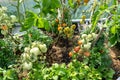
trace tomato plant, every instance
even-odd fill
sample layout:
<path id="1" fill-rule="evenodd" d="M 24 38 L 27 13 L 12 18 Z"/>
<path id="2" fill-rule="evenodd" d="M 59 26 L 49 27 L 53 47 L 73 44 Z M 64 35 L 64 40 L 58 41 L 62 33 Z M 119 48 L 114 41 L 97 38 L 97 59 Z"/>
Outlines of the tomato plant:
<path id="1" fill-rule="evenodd" d="M 109 40 L 112 46 L 116 45 L 119 41 L 120 43 L 120 37 L 119 39 L 120 35 L 119 36 L 120 28 L 120 23 L 119 25 L 120 21 L 119 22 L 120 14 L 119 16 L 120 12 L 120 6 L 118 6 L 118 9 L 117 7 L 115 11 L 114 11 L 110 21 L 108 21 L 108 24 L 109 28 L 108 26 L 109 30 Z"/>
<path id="2" fill-rule="evenodd" d="M 11 30 L 14 23 L 15 21 L 16 23 L 17 19 L 15 15 L 8 15 L 7 12 L 7 7 L 2 6 L 1 8 L 0 6 L 0 17 L 1 15 L 0 20 L 0 32 L 1 30 L 0 34 L 5 35 L 3 36 L 7 36 L 10 32 L 10 30 Z M 10 16 L 10 17 L 9 18 L 9 16 Z"/>
<path id="3" fill-rule="evenodd" d="M 116 2 L 116 0 L 74 0 L 34 0 L 34 9 L 38 9 L 38 13 L 29 10 L 25 11 L 24 18 L 20 17 L 20 8 L 21 4 L 25 0 L 14 0 L 18 2 L 17 3 L 16 8 L 17 8 L 18 21 L 21 25 L 23 31 L 25 31 L 24 35 L 18 34 L 11 34 L 12 25 L 17 21 L 17 18 L 13 15 L 9 16 L 6 12 L 6 8 L 1 6 L 0 9 L 0 26 L 1 32 L 4 36 L 0 41 L 0 62 L 1 60 L 0 69 L 0 79 L 6 80 L 9 79 L 38 80 L 95 80 L 112 80 L 115 73 L 111 66 L 112 63 L 109 54 L 109 50 L 107 46 L 106 48 L 107 43 L 105 42 L 107 37 L 112 45 L 113 46 L 120 42 L 119 35 L 120 30 L 119 26 L 120 20 L 119 22 L 120 14 L 120 6 Z M 78 25 L 72 23 L 72 19 L 76 16 L 80 19 L 79 23 L 77 22 Z M 103 17 L 107 18 L 101 25 L 97 25 L 99 21 Z M 89 16 L 91 20 L 87 23 L 90 23 L 90 25 L 85 26 L 86 21 Z M 77 30 L 83 29 L 83 31 L 76 34 L 75 33 L 76 28 Z M 79 17 L 78 12 L 81 13 Z"/>
<path id="4" fill-rule="evenodd" d="M 0 63 L 1 61 L 0 67 L 4 68 L 8 68 L 8 66 L 14 63 L 15 63 L 15 58 L 16 58 L 14 53 L 12 47 L 9 47 L 13 45 L 9 43 L 11 42 L 9 41 L 8 41 L 0 39 Z M 12 57 L 12 58 L 11 59 L 11 57 Z"/>
<path id="5" fill-rule="evenodd" d="M 7 70 L 0 68 L 0 75 L 3 75 L 1 76 L 0 77 L 0 79 L 3 80 L 9 80 L 7 79 L 15 80 L 13 79 L 18 80 L 17 76 L 18 77 L 16 73 L 15 69 L 9 69 Z"/>

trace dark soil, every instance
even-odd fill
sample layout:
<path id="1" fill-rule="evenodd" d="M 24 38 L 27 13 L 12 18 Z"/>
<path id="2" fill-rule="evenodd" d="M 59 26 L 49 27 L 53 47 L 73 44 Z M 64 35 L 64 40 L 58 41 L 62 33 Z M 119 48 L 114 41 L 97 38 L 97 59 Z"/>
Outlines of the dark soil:
<path id="1" fill-rule="evenodd" d="M 0 39 L 4 38 L 4 37 L 1 33 L 0 35 Z"/>
<path id="2" fill-rule="evenodd" d="M 110 48 L 110 54 L 113 64 L 112 62 L 112 67 L 115 71 L 114 79 L 116 80 L 119 76 L 120 78 L 120 49 L 118 49 L 118 48 L 114 46 L 115 47 Z"/>
<path id="3" fill-rule="evenodd" d="M 54 63 L 62 63 L 62 62 L 66 63 L 66 64 L 70 62 L 71 59 L 68 55 L 68 53 L 72 50 L 78 39 L 78 36 L 77 36 L 73 37 L 73 38 L 68 40 L 68 39 L 61 38 L 61 37 L 55 42 L 53 44 L 49 49 L 47 53 L 47 61 L 50 65 Z"/>

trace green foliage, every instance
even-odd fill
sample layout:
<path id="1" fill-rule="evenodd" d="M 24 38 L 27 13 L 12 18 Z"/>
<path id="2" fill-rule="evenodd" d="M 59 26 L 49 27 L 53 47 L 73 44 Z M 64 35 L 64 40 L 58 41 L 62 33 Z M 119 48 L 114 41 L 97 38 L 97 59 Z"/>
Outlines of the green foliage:
<path id="1" fill-rule="evenodd" d="M 22 26 L 22 30 L 26 30 L 34 26 L 40 28 L 42 28 L 48 31 L 50 31 L 50 25 L 48 21 L 44 18 L 43 17 L 39 17 L 38 15 L 33 12 L 29 11 L 27 11 L 26 14 L 26 18 L 24 22 L 24 25 Z"/>
<path id="2" fill-rule="evenodd" d="M 68 2 L 69 6 L 73 8 L 74 7 L 73 0 L 68 0 Z"/>
<path id="3" fill-rule="evenodd" d="M 105 79 L 109 79 L 107 80 L 111 79 L 110 80 L 112 79 L 115 72 L 113 71 L 111 67 L 110 68 L 112 61 L 111 63 L 110 55 L 109 57 L 108 53 L 105 48 L 102 48 L 101 50 L 98 48 L 94 47 L 91 53 L 91 57 L 90 55 L 88 63 L 89 66 L 93 66 L 95 68 L 101 73 L 102 73 L 102 78 Z M 111 73 L 107 75 L 104 75 L 108 73 Z"/>
<path id="4" fill-rule="evenodd" d="M 105 6 L 101 5 L 100 8 L 98 8 L 96 12 L 92 15 L 92 27 L 91 32 L 94 32 L 96 28 L 96 26 L 98 22 L 98 21 L 101 17 L 103 15 L 106 13 L 111 13 L 109 12 L 117 6 L 115 5 L 113 5 L 109 7 L 104 5 Z M 100 25 L 100 27 L 101 27 L 101 26 Z"/>
<path id="5" fill-rule="evenodd" d="M 13 69 L 3 70 L 5 69 L 0 68 L 0 79 L 3 80 L 18 80 L 18 78 L 15 70 Z"/>
<path id="6" fill-rule="evenodd" d="M 49 14 L 53 14 L 57 11 L 54 11 L 61 6 L 60 1 L 61 0 L 46 0 L 48 1 L 42 0 L 34 0 L 36 4 L 34 7 L 34 8 L 39 9 L 40 9 L 40 14 L 44 14 L 46 16 L 49 12 Z"/>
<path id="7" fill-rule="evenodd" d="M 22 30 L 25 30 L 30 28 L 34 26 L 39 27 L 37 28 L 42 28 L 48 31 L 52 30 L 51 29 L 51 26 L 49 21 L 51 21 L 51 19 L 50 19 L 51 17 L 50 16 L 50 15 L 48 16 L 49 13 L 50 14 L 53 15 L 53 17 L 56 16 L 57 10 L 58 7 L 59 9 L 60 5 L 60 1 L 58 0 L 46 0 L 48 1 L 42 0 L 35 0 L 33 1 L 37 4 L 33 7 L 36 9 L 40 9 L 40 13 L 38 14 L 33 13 L 35 12 L 28 11 L 26 12 L 26 16 L 23 27 L 22 26 Z M 50 17 L 48 18 L 46 17 Z"/>
<path id="8" fill-rule="evenodd" d="M 87 63 L 88 65 L 93 67 L 99 71 L 99 72 L 103 74 L 101 74 L 103 80 L 104 79 L 112 80 L 114 73 L 115 73 L 111 67 L 111 63 L 112 64 L 110 56 L 107 54 L 109 53 L 107 49 L 108 48 L 103 47 L 104 45 L 104 43 L 105 37 L 102 33 L 101 36 L 95 45 L 95 47 L 93 47 L 92 51 L 91 49 L 91 56 L 89 58 L 85 58 L 85 61 L 89 61 Z"/>
<path id="9" fill-rule="evenodd" d="M 112 80 L 113 76 L 115 72 L 114 71 L 111 67 L 112 62 L 110 57 L 109 54 L 108 50 L 105 46 L 104 44 L 105 40 L 105 37 L 102 32 L 99 38 L 95 44 L 94 47 L 89 48 L 91 47 L 88 48 L 92 49 L 88 51 L 91 53 L 86 53 L 83 51 L 82 53 L 81 50 L 83 50 L 83 46 L 82 48 L 81 46 L 79 51 L 76 50 L 79 48 L 74 48 L 74 51 L 75 53 L 72 52 L 73 56 L 72 58 L 74 59 L 78 59 L 79 61 L 79 57 L 81 61 L 85 64 L 91 68 L 95 68 L 100 74 L 101 72 L 101 78 L 107 80 L 105 79 Z M 81 36 L 83 37 L 88 40 L 90 39 L 86 37 L 88 36 L 84 34 Z M 98 38 L 99 34 L 96 38 L 95 36 L 95 39 Z M 86 42 L 82 41 L 85 42 L 82 44 L 79 45 L 85 45 L 83 44 Z M 94 39 L 93 42 L 94 44 Z M 82 39 L 81 37 L 80 39 Z M 77 63 L 76 64 L 77 66 Z M 108 75 L 105 75 L 106 74 Z"/>
<path id="10" fill-rule="evenodd" d="M 24 29 L 32 28 L 30 27 L 35 26 L 35 20 L 37 19 L 37 15 L 34 13 L 29 11 L 29 12 L 26 13 L 26 18 L 24 22 L 24 26 L 22 27 L 24 31 Z"/>
<path id="11" fill-rule="evenodd" d="M 54 13 L 55 10 L 61 6 L 60 4 L 60 0 L 46 0 L 48 1 L 42 0 L 42 7 L 41 12 L 43 12 L 46 16 L 48 13 L 52 14 L 50 13 Z"/>
<path id="12" fill-rule="evenodd" d="M 109 28 L 108 26 L 109 30 L 109 40 L 112 46 L 116 45 L 119 41 L 120 43 L 120 33 L 119 35 L 120 31 L 120 19 L 119 21 L 120 15 L 120 4 L 113 13 L 111 20 L 108 21 L 108 24 Z"/>
<path id="13" fill-rule="evenodd" d="M 23 42 L 24 46 L 29 44 L 30 42 L 39 41 L 46 44 L 48 47 L 52 42 L 52 38 L 44 34 L 40 29 L 35 28 L 31 27 L 33 28 L 28 29 L 26 34 L 23 35 Z"/>
<path id="14" fill-rule="evenodd" d="M 8 41 L 5 41 L 7 40 L 0 39 L 0 67 L 4 68 L 8 68 L 7 67 L 15 62 L 15 58 L 16 58 L 12 48 L 12 44 L 9 44 L 12 42 Z M 11 57 L 12 57 L 12 58 L 11 59 Z"/>
<path id="15" fill-rule="evenodd" d="M 30 78 L 31 79 L 40 80 L 38 79 L 43 80 L 69 80 L 67 79 L 72 80 L 89 80 L 87 79 L 92 80 L 101 80 L 101 73 L 100 73 L 94 68 L 88 66 L 83 63 L 76 60 L 74 60 L 67 65 L 63 63 L 64 64 L 58 64 L 56 63 L 54 64 L 50 67 L 49 68 L 45 67 L 34 68 L 32 72 L 31 72 L 29 76 Z M 39 64 L 40 66 L 42 65 L 40 64 Z"/>
<path id="16" fill-rule="evenodd" d="M 0 17 L 1 15 L 0 20 L 0 34 L 4 35 L 5 36 L 9 33 L 11 28 L 12 28 L 12 25 L 15 24 L 13 23 L 17 21 L 16 16 L 12 15 L 8 15 L 7 12 L 7 7 L 2 7 L 4 6 L 0 7 Z"/>

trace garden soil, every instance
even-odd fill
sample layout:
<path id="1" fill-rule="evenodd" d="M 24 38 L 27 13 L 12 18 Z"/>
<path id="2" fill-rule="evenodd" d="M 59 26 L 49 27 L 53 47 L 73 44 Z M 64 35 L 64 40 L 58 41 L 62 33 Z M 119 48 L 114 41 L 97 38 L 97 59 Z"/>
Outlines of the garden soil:
<path id="1" fill-rule="evenodd" d="M 119 76 L 120 78 L 120 49 L 116 48 L 117 47 L 113 47 L 108 50 L 110 50 L 110 54 L 112 61 L 112 67 L 115 71 L 114 80 L 116 80 Z"/>
<path id="2" fill-rule="evenodd" d="M 56 63 L 61 63 L 65 62 L 66 64 L 70 62 L 71 59 L 68 54 L 69 54 L 70 51 L 74 48 L 75 44 L 78 44 L 76 43 L 79 38 L 79 36 L 74 36 L 73 38 L 68 40 L 69 39 L 65 39 L 60 37 L 59 39 L 55 40 L 55 41 L 51 47 L 49 49 L 46 56 L 47 56 L 47 61 L 50 65 L 51 67 L 51 64 Z"/>

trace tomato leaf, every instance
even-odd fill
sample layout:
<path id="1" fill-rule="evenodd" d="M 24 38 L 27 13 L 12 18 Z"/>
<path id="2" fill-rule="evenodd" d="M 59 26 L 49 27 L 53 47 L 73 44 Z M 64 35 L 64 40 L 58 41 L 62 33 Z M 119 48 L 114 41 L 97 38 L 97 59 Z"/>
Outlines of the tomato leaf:
<path id="1" fill-rule="evenodd" d="M 112 26 L 110 30 L 112 34 L 115 34 L 116 32 L 116 26 L 113 26 L 113 28 Z"/>
<path id="2" fill-rule="evenodd" d="M 26 14 L 26 18 L 24 22 L 24 26 L 23 24 L 22 29 L 23 31 L 28 29 L 32 27 L 33 25 L 34 27 L 34 23 L 37 17 L 38 16 L 34 13 L 30 11 L 27 11 Z"/>
<path id="3" fill-rule="evenodd" d="M 114 36 L 110 37 L 110 42 L 112 45 L 110 46 L 114 46 L 117 42 L 117 36 L 116 35 L 112 35 Z"/>
<path id="4" fill-rule="evenodd" d="M 44 28 L 44 19 L 42 18 L 38 18 L 38 20 L 37 27 L 40 28 Z"/>

